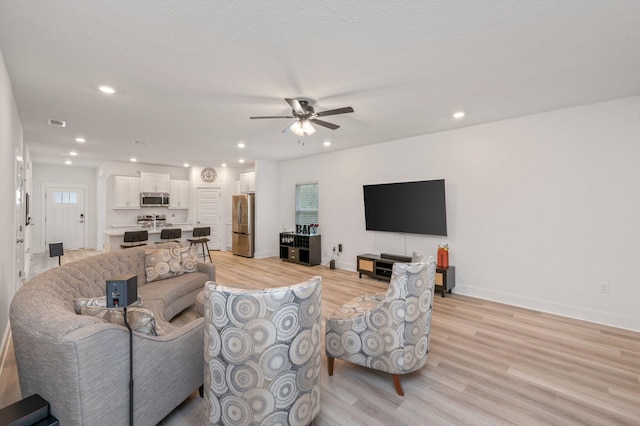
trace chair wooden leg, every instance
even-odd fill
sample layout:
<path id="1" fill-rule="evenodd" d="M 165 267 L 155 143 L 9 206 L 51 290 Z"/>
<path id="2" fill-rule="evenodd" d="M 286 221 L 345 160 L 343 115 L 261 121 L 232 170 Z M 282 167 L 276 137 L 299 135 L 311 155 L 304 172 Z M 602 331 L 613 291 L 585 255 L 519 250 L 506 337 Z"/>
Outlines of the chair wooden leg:
<path id="1" fill-rule="evenodd" d="M 334 363 L 334 358 L 332 357 L 327 357 L 328 369 L 328 375 L 331 376 L 333 375 Z"/>
<path id="2" fill-rule="evenodd" d="M 208 248 L 208 243 L 206 242 L 204 243 L 206 247 L 206 253 L 208 257 L 210 262 L 213 263 L 212 260 L 210 253 L 209 246 Z M 206 262 L 206 259 L 205 260 Z"/>
<path id="3" fill-rule="evenodd" d="M 404 396 L 404 392 L 400 381 L 400 376 L 396 374 L 393 374 L 393 380 L 395 388 L 399 396 Z"/>

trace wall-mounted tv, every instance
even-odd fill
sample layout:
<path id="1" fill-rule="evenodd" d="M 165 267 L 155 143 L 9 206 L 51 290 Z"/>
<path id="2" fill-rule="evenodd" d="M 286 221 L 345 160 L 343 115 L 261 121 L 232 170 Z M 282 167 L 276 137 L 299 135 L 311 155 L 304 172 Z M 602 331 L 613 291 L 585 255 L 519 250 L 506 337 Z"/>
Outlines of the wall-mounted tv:
<path id="1" fill-rule="evenodd" d="M 366 230 L 410 233 L 446 236 L 447 232 L 445 192 L 445 179 L 436 180 L 369 185 L 363 185 Z"/>

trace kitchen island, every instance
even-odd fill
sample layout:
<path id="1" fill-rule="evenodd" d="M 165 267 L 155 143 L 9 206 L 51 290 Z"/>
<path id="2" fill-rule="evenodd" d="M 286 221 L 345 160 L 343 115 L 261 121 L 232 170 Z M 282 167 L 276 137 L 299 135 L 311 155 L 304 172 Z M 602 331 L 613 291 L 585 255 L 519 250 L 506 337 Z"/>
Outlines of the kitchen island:
<path id="1" fill-rule="evenodd" d="M 153 244 L 156 242 L 161 242 L 160 235 L 163 227 L 151 228 L 144 228 L 140 226 L 132 226 L 127 228 L 117 228 L 105 230 L 103 231 L 105 235 L 104 252 L 119 250 L 121 250 L 120 245 L 124 243 L 124 233 L 128 231 L 134 231 L 147 230 L 149 238 L 146 242 L 148 245 Z M 187 239 L 192 238 L 193 226 L 191 225 L 180 225 L 182 226 L 165 227 L 168 229 L 182 229 L 182 237 L 178 240 L 187 245 Z"/>

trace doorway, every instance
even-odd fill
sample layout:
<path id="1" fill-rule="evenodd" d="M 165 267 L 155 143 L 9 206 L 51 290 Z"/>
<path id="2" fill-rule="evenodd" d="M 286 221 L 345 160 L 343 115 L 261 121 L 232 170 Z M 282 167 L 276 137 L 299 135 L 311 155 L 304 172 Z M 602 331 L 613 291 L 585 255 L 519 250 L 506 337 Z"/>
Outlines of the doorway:
<path id="1" fill-rule="evenodd" d="M 223 246 L 222 239 L 222 205 L 221 201 L 222 191 L 218 188 L 197 188 L 197 199 L 196 222 L 196 227 L 208 226 L 211 228 L 210 243 L 209 248 L 212 250 L 221 250 Z"/>
<path id="2" fill-rule="evenodd" d="M 85 214 L 86 209 L 85 200 L 86 187 L 79 187 L 59 186 L 45 186 L 45 249 L 51 243 L 58 242 L 62 242 L 65 250 L 71 250 L 85 248 L 86 219 Z"/>

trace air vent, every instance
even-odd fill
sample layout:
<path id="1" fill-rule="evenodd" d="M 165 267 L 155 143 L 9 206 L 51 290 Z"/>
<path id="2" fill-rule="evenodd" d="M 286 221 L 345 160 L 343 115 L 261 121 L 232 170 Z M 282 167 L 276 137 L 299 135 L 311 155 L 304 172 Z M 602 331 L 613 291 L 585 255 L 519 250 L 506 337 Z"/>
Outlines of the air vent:
<path id="1" fill-rule="evenodd" d="M 66 127 L 66 121 L 54 119 L 49 119 L 48 122 L 49 125 L 61 127 Z"/>
<path id="2" fill-rule="evenodd" d="M 136 144 L 148 146 L 152 146 L 155 144 L 153 143 L 144 141 L 134 140 L 131 142 L 134 144 Z"/>

